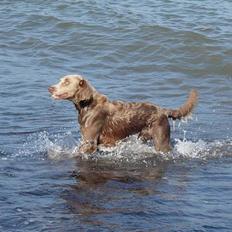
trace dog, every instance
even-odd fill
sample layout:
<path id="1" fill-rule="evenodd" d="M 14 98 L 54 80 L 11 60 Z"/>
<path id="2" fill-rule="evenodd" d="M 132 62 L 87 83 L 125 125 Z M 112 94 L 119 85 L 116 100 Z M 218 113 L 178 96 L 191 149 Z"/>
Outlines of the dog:
<path id="1" fill-rule="evenodd" d="M 134 102 L 111 101 L 104 95 L 100 93 L 85 79 L 79 75 L 68 75 L 61 78 L 60 83 L 50 86 L 48 89 L 54 99 L 64 100 L 68 100 L 74 103 L 75 107 L 78 112 L 78 119 L 83 142 L 81 144 L 79 148 L 80 154 L 86 153 L 89 154 L 96 152 L 99 146 L 111 147 L 116 145 L 117 142 L 133 134 L 138 134 L 138 137 L 144 141 L 153 140 L 156 151 L 165 153 L 171 151 L 170 138 L 170 127 L 168 118 L 172 118 L 174 120 L 183 118 L 190 115 L 198 100 L 198 94 L 196 90 L 192 89 L 187 100 L 179 109 L 166 109 L 150 103 Z"/>

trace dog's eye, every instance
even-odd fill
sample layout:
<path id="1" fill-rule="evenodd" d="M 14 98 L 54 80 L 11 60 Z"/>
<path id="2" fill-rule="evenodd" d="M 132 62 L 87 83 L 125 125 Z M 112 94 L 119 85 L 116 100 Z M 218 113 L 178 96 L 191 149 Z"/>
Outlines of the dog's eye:
<path id="1" fill-rule="evenodd" d="M 70 84 L 70 81 L 67 79 L 65 79 L 63 83 L 64 86 L 66 86 Z"/>

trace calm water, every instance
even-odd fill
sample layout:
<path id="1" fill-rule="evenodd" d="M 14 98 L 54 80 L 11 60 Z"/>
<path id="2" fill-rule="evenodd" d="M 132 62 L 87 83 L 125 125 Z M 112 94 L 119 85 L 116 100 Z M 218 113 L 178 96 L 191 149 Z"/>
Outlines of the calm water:
<path id="1" fill-rule="evenodd" d="M 81 1 L 73 0 L 41 1 L 22 1 L 1 0 L 0 9 L 0 188 L 0 231 L 125 231 L 232 231 L 232 63 L 232 4 L 231 0 L 213 1 L 160 0 L 156 1 Z M 62 75 L 78 72 L 88 78 L 99 91 L 114 99 L 130 101 L 148 101 L 167 107 L 178 107 L 186 99 L 188 91 L 192 88 L 197 88 L 200 93 L 199 104 L 193 115 L 193 120 L 172 125 L 172 141 L 174 149 L 171 154 L 160 156 L 154 153 L 151 144 L 143 144 L 133 136 L 111 151 L 102 151 L 90 157 L 75 158 L 74 148 L 79 142 L 80 136 L 73 105 L 69 102 L 52 100 L 47 91 L 47 87 L 58 80 Z"/>

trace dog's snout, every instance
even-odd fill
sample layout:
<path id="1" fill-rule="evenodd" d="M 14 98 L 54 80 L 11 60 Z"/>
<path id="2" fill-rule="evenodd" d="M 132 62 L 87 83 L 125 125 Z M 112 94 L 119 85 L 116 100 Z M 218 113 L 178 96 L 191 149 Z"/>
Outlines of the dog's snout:
<path id="1" fill-rule="evenodd" d="M 55 91 L 55 87 L 51 86 L 48 88 L 48 90 L 51 94 L 52 93 Z"/>

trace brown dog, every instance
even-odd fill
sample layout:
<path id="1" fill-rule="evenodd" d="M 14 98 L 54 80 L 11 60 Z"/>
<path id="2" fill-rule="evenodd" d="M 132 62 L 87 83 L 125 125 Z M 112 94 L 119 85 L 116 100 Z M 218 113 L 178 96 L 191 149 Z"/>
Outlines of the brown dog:
<path id="1" fill-rule="evenodd" d="M 138 133 L 140 138 L 144 140 L 153 140 L 156 151 L 167 152 L 171 149 L 170 142 L 170 127 L 168 118 L 176 119 L 180 119 L 190 114 L 197 102 L 197 90 L 192 90 L 185 104 L 178 109 L 165 109 L 149 103 L 130 103 L 119 101 L 111 101 L 105 96 L 96 91 L 90 84 L 89 82 L 79 75 L 69 75 L 62 78 L 58 84 L 49 87 L 49 91 L 54 99 L 60 99 L 69 100 L 73 102 L 78 112 L 78 119 L 82 136 L 83 142 L 79 149 L 79 153 L 92 153 L 96 151 L 99 145 L 108 146 L 113 146 L 120 140 L 134 134 Z"/>

